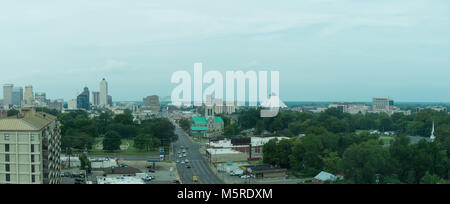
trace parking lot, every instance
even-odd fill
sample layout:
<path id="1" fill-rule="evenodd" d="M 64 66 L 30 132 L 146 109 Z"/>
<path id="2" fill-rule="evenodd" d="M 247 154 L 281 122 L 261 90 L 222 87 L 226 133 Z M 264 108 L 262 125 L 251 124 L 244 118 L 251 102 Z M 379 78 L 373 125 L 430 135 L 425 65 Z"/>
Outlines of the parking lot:
<path id="1" fill-rule="evenodd" d="M 167 184 L 175 180 L 180 180 L 178 174 L 175 164 L 170 162 L 155 162 L 155 169 L 147 167 L 153 166 L 153 163 L 151 162 L 135 160 L 121 160 L 120 162 L 121 164 L 125 164 L 140 170 L 142 174 L 143 173 L 147 173 L 155 178 L 155 179 L 149 182 L 149 184 Z"/>

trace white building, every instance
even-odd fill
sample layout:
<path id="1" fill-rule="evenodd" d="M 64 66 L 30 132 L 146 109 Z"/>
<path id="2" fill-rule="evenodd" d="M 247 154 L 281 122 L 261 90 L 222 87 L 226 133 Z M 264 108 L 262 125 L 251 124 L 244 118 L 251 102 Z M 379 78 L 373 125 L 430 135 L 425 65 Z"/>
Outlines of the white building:
<path id="1" fill-rule="evenodd" d="M 76 110 L 77 108 L 77 100 L 75 99 L 71 99 L 73 100 L 68 101 L 68 110 Z"/>
<path id="2" fill-rule="evenodd" d="M 103 79 L 100 83 L 100 99 L 99 97 L 100 106 L 108 106 L 108 85 L 107 81 L 103 78 Z"/>
<path id="3" fill-rule="evenodd" d="M 334 104 L 331 104 L 327 107 L 330 108 L 335 108 L 345 113 L 353 114 L 357 114 L 361 113 L 362 114 L 366 114 L 369 110 L 370 112 L 370 107 L 368 106 L 364 103 L 338 103 Z"/>

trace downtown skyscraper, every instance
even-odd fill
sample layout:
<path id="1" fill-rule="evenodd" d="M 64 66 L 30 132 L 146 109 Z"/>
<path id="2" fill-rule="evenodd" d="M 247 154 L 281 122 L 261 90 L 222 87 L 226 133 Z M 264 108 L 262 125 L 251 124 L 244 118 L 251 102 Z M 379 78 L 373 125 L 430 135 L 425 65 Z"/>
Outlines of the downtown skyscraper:
<path id="1" fill-rule="evenodd" d="M 90 106 L 90 92 L 88 87 L 85 87 L 83 92 L 77 96 L 77 108 L 80 109 L 89 110 Z"/>
<path id="2" fill-rule="evenodd" d="M 12 105 L 12 96 L 13 84 L 4 84 L 3 89 L 3 105 L 6 106 Z"/>
<path id="3" fill-rule="evenodd" d="M 107 81 L 103 78 L 103 79 L 100 83 L 100 106 L 108 106 L 108 85 Z"/>
<path id="4" fill-rule="evenodd" d="M 21 87 L 13 87 L 12 92 L 12 105 L 19 107 L 20 107 L 23 100 L 24 95 L 23 88 Z"/>

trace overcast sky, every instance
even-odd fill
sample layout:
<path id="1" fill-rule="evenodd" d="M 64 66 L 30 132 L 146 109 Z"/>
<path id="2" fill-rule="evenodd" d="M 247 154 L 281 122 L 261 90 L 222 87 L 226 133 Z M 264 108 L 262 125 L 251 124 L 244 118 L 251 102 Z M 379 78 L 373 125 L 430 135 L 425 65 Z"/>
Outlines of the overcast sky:
<path id="1" fill-rule="evenodd" d="M 392 97 L 397 101 L 450 102 L 450 11 L 450 0 L 382 0 L 372 1 L 350 0 L 285 0 L 281 1 L 247 0 L 157 0 L 76 0 L 31 1 L 2 1 L 0 8 L 0 84 L 12 83 L 18 86 L 33 85 L 35 91 L 46 92 L 49 98 L 71 99 L 86 85 L 93 91 L 98 91 L 101 79 L 105 77 L 109 83 L 110 93 L 115 101 L 142 100 L 143 96 L 152 95 L 169 96 L 175 85 L 170 83 L 170 77 L 176 70 L 185 70 L 193 73 L 193 63 L 202 62 L 205 70 L 217 70 L 223 72 L 230 70 L 275 70 L 280 72 L 280 97 L 286 101 L 370 101 L 372 97 Z"/>

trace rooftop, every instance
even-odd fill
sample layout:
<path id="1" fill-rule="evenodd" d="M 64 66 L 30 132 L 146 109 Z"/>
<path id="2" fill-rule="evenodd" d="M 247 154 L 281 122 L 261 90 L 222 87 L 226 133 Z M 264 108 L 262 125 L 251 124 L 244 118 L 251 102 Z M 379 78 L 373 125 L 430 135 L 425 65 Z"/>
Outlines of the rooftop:
<path id="1" fill-rule="evenodd" d="M 195 125 L 196 124 L 207 124 L 207 121 L 205 117 L 192 117 L 192 119 Z"/>
<path id="2" fill-rule="evenodd" d="M 211 154 L 213 155 L 220 154 L 243 154 L 240 152 L 235 150 L 229 149 L 207 149 L 206 151 Z"/>
<path id="3" fill-rule="evenodd" d="M 38 131 L 42 129 L 57 119 L 55 116 L 42 112 L 36 112 L 32 109 L 23 109 L 22 111 L 22 115 L 20 116 L 9 117 L 5 119 L 0 119 L 0 131 Z"/>
<path id="4" fill-rule="evenodd" d="M 261 146 L 267 143 L 271 140 L 274 139 L 280 140 L 285 139 L 290 139 L 286 137 L 251 137 L 251 142 L 252 146 Z M 216 142 L 211 142 L 210 145 L 212 147 L 218 147 L 225 148 L 229 147 L 230 148 L 235 147 L 240 145 L 233 145 L 231 142 L 231 140 L 220 140 Z"/>
<path id="5" fill-rule="evenodd" d="M 288 170 L 284 169 L 278 168 L 268 164 L 262 164 L 260 165 L 247 165 L 240 167 L 244 170 L 255 173 L 275 172 L 283 172 Z"/>
<path id="6" fill-rule="evenodd" d="M 322 171 L 323 172 L 321 172 L 313 178 L 321 181 L 334 181 L 338 178 L 336 176 L 330 173 Z"/>
<path id="7" fill-rule="evenodd" d="M 141 178 L 137 177 L 117 176 L 119 177 L 97 177 L 97 184 L 145 184 L 145 183 Z"/>

